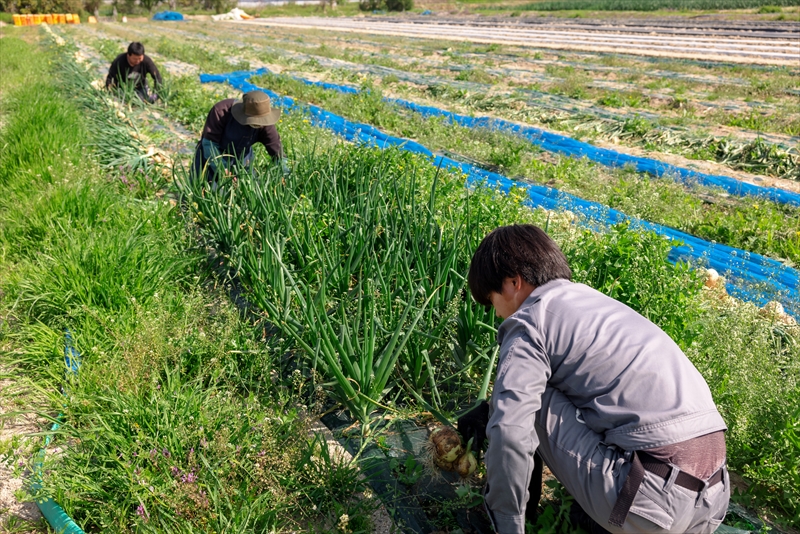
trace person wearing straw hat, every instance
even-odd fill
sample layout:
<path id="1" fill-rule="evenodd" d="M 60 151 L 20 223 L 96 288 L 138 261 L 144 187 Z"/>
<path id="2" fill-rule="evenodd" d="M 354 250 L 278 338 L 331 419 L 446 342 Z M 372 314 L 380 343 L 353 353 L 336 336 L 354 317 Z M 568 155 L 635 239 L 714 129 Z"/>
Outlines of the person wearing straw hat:
<path id="1" fill-rule="evenodd" d="M 260 142 L 274 161 L 280 161 L 283 157 L 282 143 L 276 125 L 280 117 L 280 110 L 272 107 L 269 95 L 257 90 L 244 93 L 241 100 L 231 99 L 222 100 L 213 106 L 209 113 L 196 149 L 193 167 L 194 176 L 199 177 L 205 172 L 209 182 L 213 181 L 218 173 L 230 174 L 230 168 L 234 163 L 249 167 L 253 156 L 252 148 L 255 143 Z"/>

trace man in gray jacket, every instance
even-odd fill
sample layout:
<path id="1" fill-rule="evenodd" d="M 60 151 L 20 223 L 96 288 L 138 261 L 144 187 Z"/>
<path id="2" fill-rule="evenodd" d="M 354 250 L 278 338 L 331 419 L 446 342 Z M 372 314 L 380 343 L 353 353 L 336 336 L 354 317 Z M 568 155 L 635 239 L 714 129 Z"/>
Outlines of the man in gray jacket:
<path id="1" fill-rule="evenodd" d="M 483 240 L 473 257 L 469 273 L 469 287 L 477 303 L 493 307 L 504 320 L 497 333 L 501 349 L 485 432 L 487 437 L 485 501 L 497 531 L 503 534 L 524 534 L 526 506 L 536 507 L 538 502 L 529 502 L 529 493 L 536 495 L 542 481 L 531 480 L 536 451 L 587 514 L 608 532 L 713 532 L 726 514 L 730 491 L 725 459 L 724 423 L 702 376 L 665 332 L 630 308 L 584 285 L 571 282 L 571 272 L 561 249 L 540 229 L 529 224 L 496 228 Z M 468 415 L 458 428 L 480 438 L 481 428 Z"/>

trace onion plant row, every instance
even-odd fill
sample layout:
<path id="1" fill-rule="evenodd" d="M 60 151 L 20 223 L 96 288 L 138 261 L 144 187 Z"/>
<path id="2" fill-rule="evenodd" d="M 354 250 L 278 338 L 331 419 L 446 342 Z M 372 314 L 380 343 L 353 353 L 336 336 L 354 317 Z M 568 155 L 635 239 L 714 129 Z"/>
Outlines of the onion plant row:
<path id="1" fill-rule="evenodd" d="M 244 284 L 248 296 L 279 335 L 289 337 L 295 346 L 291 357 L 322 374 L 340 403 L 362 421 L 366 432 L 373 417 L 424 401 L 423 406 L 447 412 L 476 398 L 493 363 L 493 317 L 462 293 L 469 255 L 479 237 L 494 226 L 511 222 L 534 222 L 547 228 L 564 248 L 577 281 L 587 283 L 628 304 L 664 328 L 683 348 L 707 378 L 729 426 L 730 464 L 769 487 L 796 488 L 795 474 L 784 461 L 799 458 L 790 443 L 795 435 L 794 421 L 800 408 L 800 370 L 795 359 L 800 346 L 791 331 L 767 325 L 750 306 L 728 308 L 716 295 L 709 299 L 700 289 L 701 282 L 686 264 L 670 265 L 667 261 L 670 244 L 658 236 L 618 227 L 605 234 L 579 230 L 569 215 L 526 210 L 520 204 L 523 194 L 499 195 L 485 188 L 463 189 L 463 177 L 435 168 L 427 161 L 411 154 L 342 145 L 319 154 L 300 149 L 289 154 L 295 165 L 289 177 L 263 159 L 254 176 L 231 182 L 220 176 L 215 189 L 183 178 L 180 186 L 200 227 Z M 789 440 L 778 451 L 769 431 Z M 718 339 L 720 333 L 743 342 L 739 348 Z M 786 476 L 775 477 L 778 464 L 787 468 Z M 779 498 L 788 511 L 797 503 Z M 761 498 L 769 498 L 770 490 L 764 489 Z M 747 336 L 758 348 L 743 341 Z"/>
<path id="2" fill-rule="evenodd" d="M 260 173 L 258 180 L 242 180 L 235 186 L 227 184 L 214 193 L 202 190 L 203 184 L 183 184 L 198 218 L 214 237 L 251 292 L 251 298 L 266 314 L 267 319 L 291 336 L 324 374 L 334 380 L 339 400 L 365 425 L 376 407 L 393 404 L 404 386 L 424 395 L 434 407 L 439 407 L 442 387 L 453 388 L 454 381 L 440 381 L 447 375 L 458 378 L 479 360 L 483 364 L 471 370 L 481 377 L 490 372 L 488 355 L 473 342 L 492 330 L 493 318 L 464 295 L 468 254 L 495 219 L 474 204 L 485 197 L 463 193 L 447 195 L 455 204 L 441 205 L 439 175 L 449 173 L 426 167 L 414 156 L 363 149 L 339 148 L 324 154 L 295 153 L 295 166 L 289 177 L 273 168 Z M 458 358 L 451 358 L 453 339 L 460 339 Z M 445 188 L 464 187 L 448 175 Z M 472 322 L 455 323 L 458 316 L 474 318 Z"/>

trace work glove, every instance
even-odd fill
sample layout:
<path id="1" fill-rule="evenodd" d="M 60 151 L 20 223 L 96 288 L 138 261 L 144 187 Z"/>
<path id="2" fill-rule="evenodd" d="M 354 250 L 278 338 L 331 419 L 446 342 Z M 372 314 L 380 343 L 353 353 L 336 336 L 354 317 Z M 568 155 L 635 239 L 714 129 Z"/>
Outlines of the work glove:
<path id="1" fill-rule="evenodd" d="M 489 405 L 487 401 L 483 400 L 473 408 L 457 419 L 457 429 L 466 443 L 472 438 L 472 449 L 477 455 L 481 452 L 487 437 L 486 429 L 489 419 Z"/>

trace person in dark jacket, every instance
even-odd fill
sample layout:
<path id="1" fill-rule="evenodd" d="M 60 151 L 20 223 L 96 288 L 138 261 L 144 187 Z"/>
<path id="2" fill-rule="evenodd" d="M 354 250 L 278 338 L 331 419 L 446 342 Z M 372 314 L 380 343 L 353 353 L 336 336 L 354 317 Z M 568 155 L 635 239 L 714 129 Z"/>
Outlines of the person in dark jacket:
<path id="1" fill-rule="evenodd" d="M 473 256 L 468 276 L 469 289 L 477 303 L 493 307 L 503 321 L 498 330 L 500 355 L 490 404 L 477 406 L 457 421 L 463 437 L 479 444 L 489 438 L 485 458 L 486 473 L 485 504 L 499 534 L 524 534 L 526 516 L 533 518 L 541 488 L 540 456 L 594 524 L 582 525 L 592 532 L 675 532 L 712 533 L 722 521 L 727 509 L 730 493 L 724 433 L 726 428 L 704 379 L 673 340 L 657 326 L 627 306 L 583 284 L 571 282 L 571 271 L 561 249 L 544 231 L 530 224 L 497 228 L 485 237 Z"/>
<path id="2" fill-rule="evenodd" d="M 118 87 L 129 82 L 133 82 L 136 93 L 143 101 L 153 103 L 158 99 L 156 93 L 150 94 L 145 76 L 148 74 L 153 78 L 155 90 L 159 88 L 162 82 L 161 76 L 155 64 L 151 58 L 145 55 L 143 43 L 137 42 L 131 42 L 126 53 L 118 55 L 111 64 L 105 83 L 106 88 Z"/>
<path id="3" fill-rule="evenodd" d="M 283 157 L 281 139 L 276 126 L 280 116 L 280 110 L 272 108 L 269 96 L 261 91 L 252 91 L 244 94 L 241 101 L 234 99 L 223 100 L 214 105 L 208 114 L 194 158 L 193 173 L 195 177 L 201 177 L 205 171 L 207 181 L 212 182 L 218 173 L 229 174 L 233 164 L 249 166 L 253 157 L 252 146 L 260 141 L 274 161 L 280 161 Z"/>

